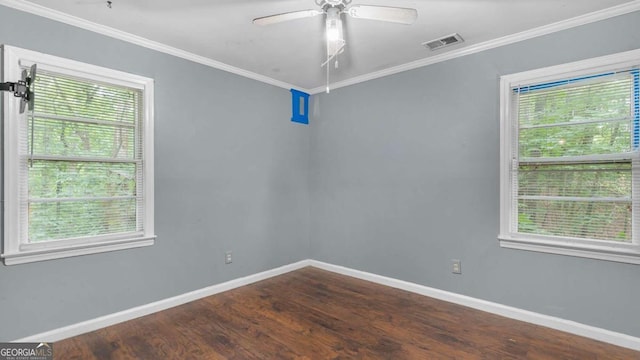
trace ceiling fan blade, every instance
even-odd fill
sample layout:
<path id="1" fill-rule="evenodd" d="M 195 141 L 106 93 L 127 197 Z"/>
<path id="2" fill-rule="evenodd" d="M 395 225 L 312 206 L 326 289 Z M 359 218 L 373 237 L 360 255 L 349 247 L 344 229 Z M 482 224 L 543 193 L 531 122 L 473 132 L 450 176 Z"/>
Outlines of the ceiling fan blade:
<path id="1" fill-rule="evenodd" d="M 409 8 L 390 7 L 362 5 L 355 5 L 347 9 L 347 13 L 354 18 L 375 20 L 405 24 L 413 24 L 417 18 L 417 10 Z"/>
<path id="2" fill-rule="evenodd" d="M 301 10 L 303 11 L 298 11 L 279 14 L 262 17 L 254 19 L 253 22 L 254 24 L 262 26 L 293 20 L 302 18 L 313 17 L 318 15 L 323 14 L 323 11 L 317 10 Z"/>

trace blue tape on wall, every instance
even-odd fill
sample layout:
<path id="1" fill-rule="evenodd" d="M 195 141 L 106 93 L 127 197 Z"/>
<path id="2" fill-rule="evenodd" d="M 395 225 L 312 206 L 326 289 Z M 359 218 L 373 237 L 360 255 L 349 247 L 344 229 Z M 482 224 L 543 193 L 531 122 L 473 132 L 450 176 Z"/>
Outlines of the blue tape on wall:
<path id="1" fill-rule="evenodd" d="M 293 89 L 291 89 L 292 97 L 292 116 L 291 121 L 296 123 L 307 124 L 309 123 L 308 111 L 309 103 L 309 97 L 310 95 L 304 92 Z"/>

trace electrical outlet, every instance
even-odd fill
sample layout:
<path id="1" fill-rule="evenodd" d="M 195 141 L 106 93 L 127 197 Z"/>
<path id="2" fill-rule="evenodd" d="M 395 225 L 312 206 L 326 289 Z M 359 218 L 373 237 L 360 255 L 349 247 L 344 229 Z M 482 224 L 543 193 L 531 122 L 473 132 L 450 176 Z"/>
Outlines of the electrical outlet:
<path id="1" fill-rule="evenodd" d="M 232 262 L 232 251 L 227 251 L 225 254 L 225 264 L 231 264 Z"/>
<path id="2" fill-rule="evenodd" d="M 461 261 L 457 259 L 453 259 L 452 262 L 452 273 L 457 274 L 461 274 Z"/>

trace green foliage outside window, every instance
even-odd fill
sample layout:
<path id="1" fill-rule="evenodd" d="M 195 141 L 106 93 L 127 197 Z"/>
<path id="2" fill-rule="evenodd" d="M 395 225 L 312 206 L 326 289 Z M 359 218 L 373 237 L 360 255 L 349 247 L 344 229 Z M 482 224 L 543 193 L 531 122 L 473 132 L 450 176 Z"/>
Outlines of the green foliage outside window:
<path id="1" fill-rule="evenodd" d="M 35 105 L 33 118 L 29 117 L 29 125 L 27 137 L 29 157 L 28 168 L 29 208 L 29 242 L 36 242 L 137 231 L 137 176 L 140 165 L 138 154 L 140 147 L 137 138 L 139 131 L 138 119 L 141 94 L 136 90 L 97 83 L 41 72 L 35 82 Z"/>
<path id="2" fill-rule="evenodd" d="M 519 125 L 518 136 L 519 161 L 518 174 L 518 231 L 524 233 L 629 242 L 631 241 L 632 207 L 632 160 L 593 160 L 602 155 L 631 153 L 632 149 L 634 118 L 634 89 L 633 76 L 627 74 L 566 86 L 553 87 L 523 93 L 519 95 L 518 112 Z"/>

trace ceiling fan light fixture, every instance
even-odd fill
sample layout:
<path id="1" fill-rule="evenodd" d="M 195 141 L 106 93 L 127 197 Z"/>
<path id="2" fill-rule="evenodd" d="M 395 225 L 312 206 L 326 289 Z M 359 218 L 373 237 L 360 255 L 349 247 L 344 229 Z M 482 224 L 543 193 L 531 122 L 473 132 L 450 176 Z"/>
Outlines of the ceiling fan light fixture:
<path id="1" fill-rule="evenodd" d="M 340 16 L 340 10 L 336 8 L 327 9 L 326 25 L 327 57 L 329 58 L 334 56 L 341 51 L 344 46 L 345 42 L 343 34 L 343 25 L 342 20 Z"/>
<path id="2" fill-rule="evenodd" d="M 331 8 L 327 10 L 326 27 L 326 35 L 327 41 L 331 42 L 338 41 L 343 41 L 343 25 L 340 16 L 339 10 L 335 8 Z"/>
<path id="3" fill-rule="evenodd" d="M 333 25 L 335 26 L 327 27 L 326 33 L 327 41 L 332 42 L 343 40 L 339 25 Z"/>

